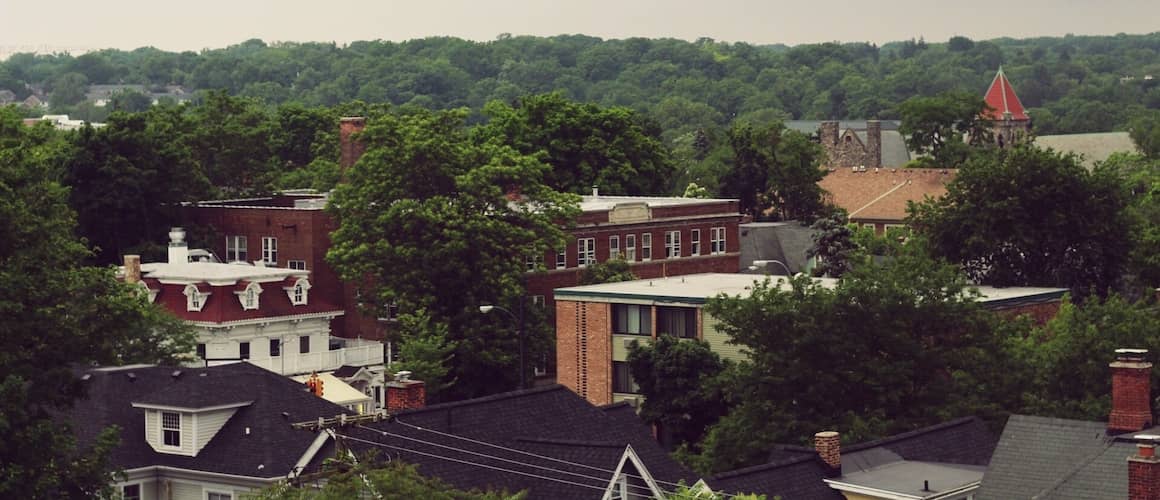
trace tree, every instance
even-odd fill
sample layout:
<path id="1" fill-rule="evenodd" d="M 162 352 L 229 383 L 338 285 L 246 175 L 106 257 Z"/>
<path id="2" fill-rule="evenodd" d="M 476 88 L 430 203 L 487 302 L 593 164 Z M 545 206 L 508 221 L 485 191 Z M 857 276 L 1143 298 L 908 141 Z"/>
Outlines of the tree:
<path id="1" fill-rule="evenodd" d="M 782 220 L 795 219 L 810 220 L 823 210 L 822 191 L 817 184 L 825 174 L 819 167 L 821 148 L 802 133 L 787 129 L 780 123 L 757 127 L 747 123 L 734 125 L 728 133 L 733 152 L 733 162 L 730 170 L 722 179 L 721 191 L 726 195 L 739 198 L 742 212 L 751 214 L 756 218 L 763 218 L 771 209 L 774 216 Z"/>
<path id="2" fill-rule="evenodd" d="M 11 114 L 0 110 L 0 207 L 0 289 L 5 290 L 0 306 L 0 339 L 6 347 L 0 354 L 0 457 L 0 497 L 19 498 L 91 497 L 108 495 L 111 478 L 108 454 L 117 442 L 117 429 L 108 429 L 93 442 L 77 443 L 67 423 L 55 419 L 86 391 L 74 368 L 96 364 L 112 364 L 172 362 L 193 349 L 193 333 L 178 320 L 142 298 L 139 289 L 116 281 L 110 269 L 81 266 L 89 251 L 73 234 L 75 216 L 67 205 L 67 190 L 52 179 L 54 172 L 34 139 Z"/>
<path id="3" fill-rule="evenodd" d="M 420 498 L 436 500 L 520 500 L 526 497 L 524 493 L 511 494 L 499 491 L 478 492 L 458 490 L 436 478 L 427 477 L 420 474 L 415 466 L 395 460 L 380 465 L 364 459 L 361 464 L 350 467 L 328 478 L 322 488 L 294 487 L 285 482 L 279 482 L 247 497 L 256 500 L 342 500 L 352 498 L 380 498 L 384 500 L 407 500 Z"/>
<path id="4" fill-rule="evenodd" d="M 813 244 L 807 252 L 807 256 L 816 258 L 817 262 L 813 272 L 814 276 L 823 277 L 840 278 L 851 268 L 858 246 L 853 240 L 854 230 L 850 227 L 848 219 L 843 211 L 839 211 L 827 217 L 819 218 L 810 228 L 816 231 L 812 236 Z"/>
<path id="5" fill-rule="evenodd" d="M 906 100 L 897 108 L 901 118 L 900 133 L 905 136 L 908 147 L 919 154 L 929 154 L 935 167 L 957 167 L 967 159 L 971 149 L 992 143 L 992 134 L 990 126 L 983 118 L 983 114 L 988 108 L 985 102 L 975 94 L 963 92 L 946 92 L 933 97 L 916 96 Z"/>
<path id="6" fill-rule="evenodd" d="M 1104 168 L 1113 171 L 1124 180 L 1128 198 L 1127 216 L 1132 226 L 1130 233 L 1133 241 L 1130 262 L 1128 268 L 1130 273 L 1136 277 L 1148 288 L 1160 288 L 1160 158 L 1149 159 L 1139 154 L 1115 153 L 1104 162 Z"/>
<path id="7" fill-rule="evenodd" d="M 668 193 L 674 188 L 668 184 L 673 168 L 655 126 L 629 109 L 621 107 L 603 107 L 570 101 L 558 93 L 522 97 L 512 106 L 496 101 L 488 103 L 484 110 L 490 121 L 475 132 L 483 138 L 504 143 L 523 154 L 536 156 L 551 167 L 543 182 L 558 191 L 585 194 L 595 186 L 606 192 L 619 195 L 654 195 Z"/>
<path id="8" fill-rule="evenodd" d="M 269 191 L 278 170 L 271 164 L 270 131 L 270 122 L 265 109 L 256 101 L 238 97 L 232 97 L 221 91 L 213 91 L 206 94 L 203 102 L 190 110 L 188 128 L 182 136 L 191 154 L 212 185 L 228 196 L 250 196 L 263 194 Z"/>
<path id="9" fill-rule="evenodd" d="M 1139 150 L 1147 157 L 1153 159 L 1160 159 L 1160 112 L 1155 111 L 1136 118 L 1130 122 L 1129 128 L 1131 137 Z"/>
<path id="10" fill-rule="evenodd" d="M 368 150 L 349 172 L 349 183 L 337 186 L 329 204 L 339 226 L 331 235 L 333 244 L 327 258 L 344 279 L 366 284 L 360 292 L 364 306 L 384 317 L 389 304 L 395 304 L 403 311 L 427 310 L 432 322 L 446 324 L 455 349 L 450 374 L 457 384 L 447 389 L 448 399 L 472 397 L 512 389 L 518 381 L 516 328 L 480 314 L 477 307 L 486 304 L 514 304 L 524 293 L 525 255 L 542 254 L 566 244 L 561 224 L 573 220 L 579 211 L 577 197 L 558 193 L 544 184 L 548 166 L 495 141 L 469 141 L 464 111 L 416 112 L 412 114 L 383 116 L 371 123 L 361 137 Z"/>
<path id="11" fill-rule="evenodd" d="M 629 263 L 621 258 L 616 258 L 594 264 L 590 264 L 584 268 L 581 274 L 579 284 L 584 285 L 630 281 L 638 279 L 632 272 Z"/>
<path id="12" fill-rule="evenodd" d="M 454 385 L 455 379 L 448 379 L 450 365 L 457 343 L 448 339 L 449 335 L 447 324 L 432 323 L 430 316 L 424 309 L 415 312 L 400 315 L 397 330 L 392 329 L 391 334 L 395 339 L 399 354 L 399 361 L 391 366 L 394 372 L 411 371 L 413 379 L 424 381 L 426 385 L 426 394 L 429 400 L 437 401 L 443 389 Z"/>
<path id="13" fill-rule="evenodd" d="M 916 250 L 878 264 L 857 267 L 831 287 L 804 276 L 788 279 L 788 288 L 769 281 L 755 286 L 750 297 L 715 297 L 706 304 L 705 313 L 719 320 L 718 327 L 749 354 L 724 389 L 731 407 L 728 414 L 713 426 L 702 444 L 704 468 L 717 471 L 763 460 L 771 443 L 798 441 L 822 428 L 838 427 L 854 442 L 933 424 L 958 414 L 974 414 L 977 402 L 986 400 L 992 387 L 986 375 L 994 371 L 995 344 L 994 317 L 980 308 L 954 266 L 934 262 Z"/>
<path id="14" fill-rule="evenodd" d="M 645 399 L 639 414 L 643 421 L 659 426 L 659 440 L 667 446 L 694 445 L 699 442 L 708 428 L 728 411 L 718 385 L 713 381 L 727 366 L 704 340 L 683 340 L 663 334 L 654 343 L 643 345 L 634 341 L 630 347 L 627 360 L 634 379 Z"/>
<path id="15" fill-rule="evenodd" d="M 1119 279 L 1128 261 L 1131 225 L 1125 214 L 1126 201 L 1122 180 L 1109 167 L 1099 167 L 1090 172 L 1080 165 L 1075 157 L 1027 146 L 975 158 L 966 164 L 947 188 L 948 194 L 939 200 L 928 200 L 914 207 L 911 214 L 913 228 L 929 238 L 934 253 L 962 266 L 969 276 L 978 283 L 999 286 L 1059 286 L 1071 288 L 1076 295 L 1085 296 L 1091 287 L 1101 294 Z"/>
<path id="16" fill-rule="evenodd" d="M 129 89 L 125 89 L 114 92 L 111 97 L 110 107 L 115 111 L 120 111 L 134 113 L 146 111 L 152 106 L 152 97 L 144 93 Z"/>

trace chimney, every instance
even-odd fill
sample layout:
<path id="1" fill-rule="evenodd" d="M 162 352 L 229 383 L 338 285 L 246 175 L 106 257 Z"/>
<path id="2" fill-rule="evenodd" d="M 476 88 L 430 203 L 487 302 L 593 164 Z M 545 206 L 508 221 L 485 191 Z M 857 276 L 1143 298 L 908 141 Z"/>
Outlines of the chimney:
<path id="1" fill-rule="evenodd" d="M 1148 351 L 1144 349 L 1116 349 L 1116 360 L 1109 365 L 1112 370 L 1112 409 L 1109 416 L 1107 431 L 1108 435 L 1139 431 L 1152 425 L 1153 420 L 1150 403 L 1150 382 L 1152 363 L 1145 360 Z"/>
<path id="2" fill-rule="evenodd" d="M 1127 457 L 1128 465 L 1128 500 L 1160 500 L 1160 457 L 1156 456 L 1156 443 L 1160 436 L 1152 435 L 1138 435 L 1133 438 L 1137 440 L 1137 454 Z"/>
<path id="3" fill-rule="evenodd" d="M 426 404 L 425 389 L 425 382 L 410 379 L 411 371 L 400 371 L 395 374 L 394 380 L 386 384 L 386 412 L 393 413 L 404 410 L 424 408 Z"/>
<path id="4" fill-rule="evenodd" d="M 135 284 L 141 282 L 141 278 L 140 255 L 123 255 L 124 267 L 124 282 L 128 284 Z"/>
<path id="5" fill-rule="evenodd" d="M 341 151 L 340 166 L 341 170 L 346 170 L 354 165 L 365 151 L 365 144 L 353 138 L 354 134 L 360 133 L 365 129 L 366 123 L 366 117 L 343 117 L 340 121 L 340 147 Z"/>
<path id="6" fill-rule="evenodd" d="M 870 167 L 877 168 L 882 166 L 881 143 L 881 122 L 878 120 L 867 120 L 867 127 L 866 159 L 865 163 Z"/>
<path id="7" fill-rule="evenodd" d="M 170 239 L 168 247 L 168 263 L 173 264 L 188 263 L 189 255 L 187 244 L 184 240 L 186 235 L 185 231 L 180 227 L 173 227 L 168 234 Z"/>
<path id="8" fill-rule="evenodd" d="M 827 475 L 831 477 L 841 476 L 840 436 L 838 432 L 832 431 L 823 431 L 815 434 L 815 448 L 819 457 L 829 468 Z"/>
<path id="9" fill-rule="evenodd" d="M 822 145 L 828 149 L 838 144 L 839 136 L 839 121 L 824 121 L 820 123 L 819 138 Z"/>

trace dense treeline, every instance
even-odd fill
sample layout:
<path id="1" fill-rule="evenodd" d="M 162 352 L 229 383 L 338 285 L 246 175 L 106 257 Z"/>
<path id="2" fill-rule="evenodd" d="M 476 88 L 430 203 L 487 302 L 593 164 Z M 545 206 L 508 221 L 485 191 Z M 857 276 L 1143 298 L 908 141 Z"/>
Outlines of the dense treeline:
<path id="1" fill-rule="evenodd" d="M 1123 127 L 1143 109 L 1160 109 L 1160 32 L 1147 35 L 1085 36 L 977 41 L 957 36 L 942 44 L 911 40 L 878 46 L 864 43 L 830 43 L 789 47 L 717 42 L 713 40 L 642 39 L 608 40 L 580 35 L 545 38 L 502 35 L 492 42 L 477 42 L 441 37 L 398 42 L 366 41 L 340 46 L 324 43 L 266 43 L 254 39 L 224 49 L 175 53 L 145 47 L 131 51 L 105 50 L 79 56 L 16 54 L 0 64 L 0 89 L 9 89 L 22 99 L 35 87 L 48 95 L 55 109 L 85 115 L 105 112 L 82 103 L 84 84 L 142 84 L 156 89 L 173 83 L 194 90 L 223 89 L 230 94 L 259 98 L 270 104 L 295 103 L 331 106 L 352 100 L 440 109 L 463 107 L 479 110 L 492 99 L 507 102 L 524 95 L 558 91 L 575 100 L 626 106 L 653 116 L 672 138 L 711 125 L 723 126 L 740 117 L 778 117 L 792 119 L 860 118 L 898 118 L 897 104 L 912 96 L 954 91 L 982 94 L 1000 64 L 1005 68 L 1042 134 L 1106 131 Z"/>

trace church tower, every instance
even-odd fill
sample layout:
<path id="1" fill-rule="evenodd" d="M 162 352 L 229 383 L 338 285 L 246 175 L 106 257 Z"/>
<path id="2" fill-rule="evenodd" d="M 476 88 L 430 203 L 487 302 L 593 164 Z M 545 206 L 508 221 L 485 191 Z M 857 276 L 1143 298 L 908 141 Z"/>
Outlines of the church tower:
<path id="1" fill-rule="evenodd" d="M 1031 132 L 1031 121 L 1000 65 L 998 71 L 984 97 L 985 102 L 991 109 L 983 113 L 985 117 L 991 122 L 996 143 L 1000 148 L 1011 146 L 1023 140 Z"/>

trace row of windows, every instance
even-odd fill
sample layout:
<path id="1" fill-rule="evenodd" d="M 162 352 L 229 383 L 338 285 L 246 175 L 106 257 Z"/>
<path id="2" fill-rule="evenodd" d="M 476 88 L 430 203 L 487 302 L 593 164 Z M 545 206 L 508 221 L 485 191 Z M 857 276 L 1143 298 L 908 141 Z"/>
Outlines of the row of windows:
<path id="1" fill-rule="evenodd" d="M 239 235 L 226 236 L 226 261 L 231 262 L 240 261 L 249 262 L 248 246 L 247 237 Z M 261 260 L 266 266 L 275 267 L 278 265 L 278 245 L 277 238 L 273 237 L 261 237 Z M 288 260 L 287 267 L 291 269 L 302 270 L 306 270 L 306 262 L 303 260 Z"/>
<path id="2" fill-rule="evenodd" d="M 688 307 L 656 306 L 656 335 L 669 335 L 681 338 L 697 338 L 696 309 Z M 652 307 L 646 305 L 614 304 L 612 308 L 612 316 L 613 332 L 618 334 L 652 336 L 653 332 L 652 324 L 653 318 Z"/>
<path id="3" fill-rule="evenodd" d="M 638 234 L 624 234 L 624 244 L 622 248 L 620 235 L 610 236 L 608 241 L 609 259 L 620 258 L 630 262 L 642 261 L 650 261 L 653 257 L 653 248 L 652 233 L 640 233 L 639 238 L 639 255 L 638 251 Z M 577 267 L 583 267 L 597 263 L 595 237 L 577 238 Z M 680 258 L 683 254 L 681 231 L 665 231 L 664 236 L 664 258 L 669 259 Z M 709 229 L 709 240 L 708 255 L 717 255 L 726 253 L 726 227 L 714 227 Z M 705 255 L 702 245 L 701 229 L 691 229 L 690 234 L 690 256 Z M 526 258 L 526 270 L 533 271 L 540 269 L 543 263 L 543 256 L 533 255 Z M 567 269 L 567 250 L 562 250 L 556 254 L 555 269 Z"/>
<path id="4" fill-rule="evenodd" d="M 260 308 L 260 295 L 264 289 L 257 283 L 250 283 L 245 290 L 236 293 L 243 310 L 255 310 Z M 190 284 L 185 287 L 183 294 L 187 297 L 187 311 L 201 312 L 211 292 L 203 292 L 195 284 Z M 296 280 L 294 285 L 286 290 L 291 303 L 296 306 L 308 304 L 308 292 L 312 285 L 304 278 Z"/>
<path id="5" fill-rule="evenodd" d="M 281 356 L 282 347 L 285 341 L 277 338 L 268 339 L 269 345 L 269 353 L 270 357 L 277 357 Z M 305 335 L 299 337 L 299 354 L 308 354 L 311 349 L 311 336 Z M 239 358 L 243 360 L 251 358 L 251 342 L 239 342 Z M 206 343 L 198 343 L 196 347 L 196 354 L 199 359 L 206 359 L 207 353 Z M 330 346 L 330 350 L 335 350 L 341 347 L 340 343 Z"/>

